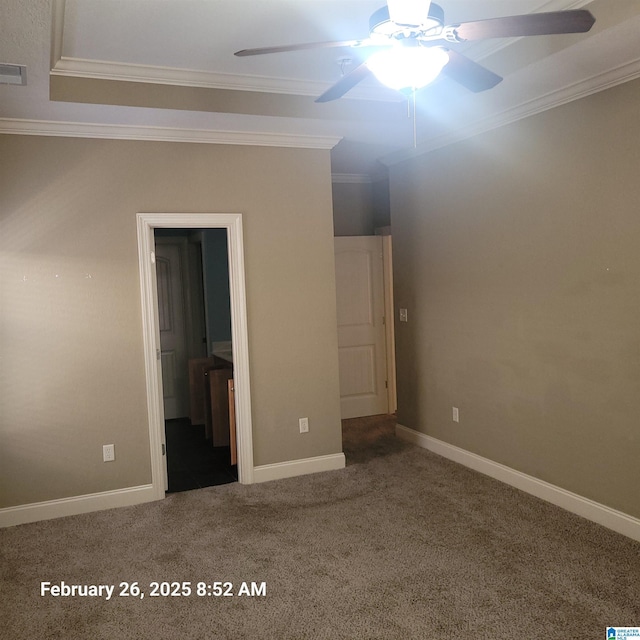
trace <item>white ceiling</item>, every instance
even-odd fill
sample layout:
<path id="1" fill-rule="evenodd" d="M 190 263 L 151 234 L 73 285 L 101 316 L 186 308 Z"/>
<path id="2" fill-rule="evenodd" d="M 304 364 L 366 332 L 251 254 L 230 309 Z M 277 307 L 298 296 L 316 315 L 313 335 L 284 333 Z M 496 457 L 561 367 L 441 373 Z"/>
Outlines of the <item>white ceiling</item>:
<path id="1" fill-rule="evenodd" d="M 232 54 L 238 49 L 328 40 L 359 39 L 367 36 L 369 15 L 383 4 L 383 0 L 57 0 L 3 0 L 0 10 L 0 63 L 27 64 L 28 86 L 0 85 L 0 131 L 60 135 L 86 135 L 327 147 L 344 138 L 333 154 L 335 173 L 375 173 L 378 157 L 399 158 L 443 144 L 640 76 L 640 0 L 439 0 L 448 23 L 539 11 L 587 8 L 597 17 L 591 33 L 459 45 L 459 49 L 506 78 L 492 91 L 476 95 L 443 78 L 418 95 L 417 148 L 414 152 L 414 126 L 398 96 L 370 79 L 337 103 L 317 104 L 312 100 L 340 78 L 339 58 L 351 57 L 356 65 L 367 51 L 337 48 L 239 58 Z"/>
<path id="2" fill-rule="evenodd" d="M 368 36 L 368 18 L 385 0 L 278 0 L 214 2 L 210 0 L 185 0 L 172 2 L 152 0 L 66 0 L 64 40 L 61 53 L 66 58 L 153 66 L 239 76 L 246 87 L 268 87 L 284 90 L 293 88 L 312 95 L 320 88 L 337 80 L 340 75 L 338 59 L 347 55 L 355 58 L 356 52 L 350 49 L 301 51 L 296 53 L 269 55 L 262 57 L 236 58 L 231 53 L 244 48 L 308 42 L 359 39 Z M 447 19 L 453 22 L 489 15 L 496 16 L 511 13 L 513 8 L 526 14 L 547 4 L 544 0 L 458 0 L 449 4 Z"/>

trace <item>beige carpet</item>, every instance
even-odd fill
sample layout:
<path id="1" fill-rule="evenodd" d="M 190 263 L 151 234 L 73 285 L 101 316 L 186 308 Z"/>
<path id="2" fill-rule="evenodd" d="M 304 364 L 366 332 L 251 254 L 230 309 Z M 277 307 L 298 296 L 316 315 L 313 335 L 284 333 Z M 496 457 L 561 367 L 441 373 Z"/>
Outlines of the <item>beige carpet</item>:
<path id="1" fill-rule="evenodd" d="M 606 625 L 625 626 L 640 625 L 640 545 L 493 480 L 394 438 L 392 417 L 353 420 L 344 424 L 347 469 L 251 486 L 234 484 L 175 494 L 160 502 L 0 530 L 0 637 L 11 639 L 273 639 L 505 639 L 603 639 Z M 114 584 L 116 595 L 122 582 L 138 582 L 146 597 L 41 597 L 41 581 L 83 585 Z M 197 582 L 231 581 L 236 595 L 243 582 L 266 583 L 266 596 L 197 596 Z M 151 582 L 190 582 L 192 595 L 150 597 Z"/>

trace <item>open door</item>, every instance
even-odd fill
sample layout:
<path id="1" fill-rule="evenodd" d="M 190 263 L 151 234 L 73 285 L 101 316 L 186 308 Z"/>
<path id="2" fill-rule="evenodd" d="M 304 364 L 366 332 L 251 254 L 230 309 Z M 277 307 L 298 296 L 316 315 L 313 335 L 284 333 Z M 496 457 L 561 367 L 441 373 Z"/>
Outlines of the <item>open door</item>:
<path id="1" fill-rule="evenodd" d="M 187 348 L 184 311 L 185 299 L 183 288 L 183 269 L 181 251 L 179 244 L 162 243 L 156 242 L 156 269 L 162 376 L 164 414 L 166 420 L 180 418 L 188 415 L 189 392 L 187 370 Z"/>
<path id="2" fill-rule="evenodd" d="M 389 409 L 387 386 L 387 370 L 382 237 L 378 236 L 335 237 L 335 253 L 341 412 L 342 419 L 387 413 Z"/>

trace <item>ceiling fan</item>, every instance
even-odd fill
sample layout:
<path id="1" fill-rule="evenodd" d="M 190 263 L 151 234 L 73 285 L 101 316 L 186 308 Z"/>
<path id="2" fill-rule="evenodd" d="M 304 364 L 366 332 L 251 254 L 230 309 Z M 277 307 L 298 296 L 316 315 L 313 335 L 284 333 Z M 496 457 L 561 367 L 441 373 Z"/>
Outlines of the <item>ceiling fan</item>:
<path id="1" fill-rule="evenodd" d="M 501 82 L 502 77 L 451 48 L 450 45 L 485 39 L 588 32 L 596 21 L 588 10 L 571 10 L 519 15 L 446 25 L 443 8 L 429 0 L 387 0 L 387 5 L 374 12 L 369 19 L 369 38 L 358 40 L 317 42 L 239 50 L 235 56 L 249 56 L 314 49 L 341 47 L 372 47 L 377 50 L 364 62 L 348 73 L 317 98 L 315 102 L 327 102 L 340 98 L 361 81 L 373 74 L 384 84 L 404 93 L 414 92 L 431 82 L 442 72 L 447 76 L 473 92 L 486 91 Z"/>

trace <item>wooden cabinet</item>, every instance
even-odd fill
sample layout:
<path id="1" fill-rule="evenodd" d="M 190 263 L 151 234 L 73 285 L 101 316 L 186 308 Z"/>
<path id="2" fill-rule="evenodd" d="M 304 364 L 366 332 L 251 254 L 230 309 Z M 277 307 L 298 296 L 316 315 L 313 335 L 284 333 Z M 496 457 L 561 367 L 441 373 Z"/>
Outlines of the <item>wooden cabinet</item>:
<path id="1" fill-rule="evenodd" d="M 192 424 L 196 425 L 201 424 L 205 424 L 206 420 L 207 395 L 206 386 L 207 380 L 205 373 L 216 366 L 216 357 L 202 358 L 190 359 L 188 364 L 189 370 L 189 394 L 190 406 L 189 417 Z"/>
<path id="2" fill-rule="evenodd" d="M 229 446 L 231 453 L 231 465 L 236 464 L 236 441 L 235 404 L 233 374 L 233 366 L 230 361 L 216 356 L 206 358 L 190 359 L 189 364 L 190 411 L 189 417 L 192 424 L 204 424 L 206 438 L 211 439 L 214 447 L 220 447 Z"/>
<path id="3" fill-rule="evenodd" d="M 207 415 L 206 430 L 212 434 L 213 442 L 214 447 L 230 446 L 230 423 L 229 400 L 229 386 L 228 382 L 233 379 L 233 372 L 232 367 L 209 369 L 205 375 L 208 379 L 208 395 L 209 401 Z"/>

